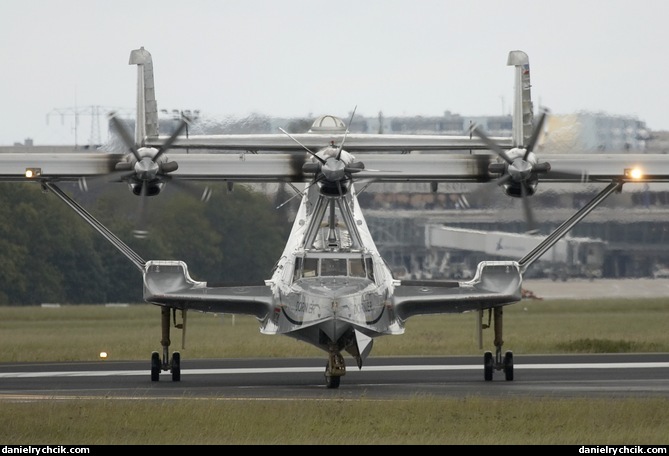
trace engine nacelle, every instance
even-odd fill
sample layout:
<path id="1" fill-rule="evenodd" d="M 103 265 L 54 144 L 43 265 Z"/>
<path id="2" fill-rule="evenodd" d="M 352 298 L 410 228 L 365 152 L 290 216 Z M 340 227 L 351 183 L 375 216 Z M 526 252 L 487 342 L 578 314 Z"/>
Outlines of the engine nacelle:
<path id="1" fill-rule="evenodd" d="M 530 180 L 526 180 L 524 184 L 516 182 L 509 183 L 503 185 L 504 191 L 506 195 L 513 197 L 521 198 L 525 196 L 532 196 L 536 191 L 538 184 L 538 180 L 539 179 L 535 178 Z M 524 189 L 521 187 L 524 185 Z"/>
<path id="2" fill-rule="evenodd" d="M 130 188 L 134 195 L 139 196 L 143 194 L 147 196 L 154 196 L 160 193 L 164 187 L 164 183 L 158 180 L 150 182 L 139 182 L 129 183 Z M 144 186 L 147 189 L 143 189 Z"/>
<path id="3" fill-rule="evenodd" d="M 536 155 L 521 148 L 513 148 L 506 153 L 505 160 L 490 164 L 488 169 L 491 174 L 500 174 L 500 183 L 503 187 L 506 195 L 521 198 L 527 196 L 532 196 L 536 191 L 538 184 L 538 175 L 547 173 L 550 169 L 550 165 L 546 162 L 538 164 Z"/>

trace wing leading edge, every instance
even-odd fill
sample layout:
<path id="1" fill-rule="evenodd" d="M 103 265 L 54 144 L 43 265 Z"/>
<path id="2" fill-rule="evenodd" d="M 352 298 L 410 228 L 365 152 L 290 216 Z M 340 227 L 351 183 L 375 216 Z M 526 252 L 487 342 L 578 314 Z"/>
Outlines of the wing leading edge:
<path id="1" fill-rule="evenodd" d="M 180 137 L 170 146 L 175 149 L 205 149 L 223 151 L 248 151 L 252 152 L 267 151 L 299 152 L 304 151 L 304 146 L 315 151 L 331 144 L 341 144 L 346 141 L 346 150 L 353 153 L 364 152 L 384 151 L 409 152 L 414 150 L 429 151 L 445 151 L 458 150 L 462 151 L 479 150 L 487 150 L 490 146 L 476 137 L 463 136 L 412 134 L 347 134 L 342 133 L 334 134 L 302 133 L 289 136 L 278 134 L 239 134 L 217 135 L 196 135 L 188 138 Z M 168 138 L 162 137 L 146 138 L 146 144 L 157 147 Z M 506 137 L 496 137 L 492 139 L 505 147 L 511 146 L 511 140 Z"/>

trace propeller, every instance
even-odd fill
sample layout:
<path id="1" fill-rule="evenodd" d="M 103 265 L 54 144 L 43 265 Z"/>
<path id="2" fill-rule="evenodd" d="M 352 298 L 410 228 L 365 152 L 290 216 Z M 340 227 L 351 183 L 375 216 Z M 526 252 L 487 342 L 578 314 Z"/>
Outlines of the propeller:
<path id="1" fill-rule="evenodd" d="M 530 231 L 537 230 L 528 198 L 534 194 L 538 185 L 539 175 L 550 172 L 551 166 L 548 162 L 538 162 L 536 156 L 533 152 L 539 138 L 549 110 L 542 110 L 538 120 L 527 143 L 523 145 L 517 145 L 506 151 L 490 138 L 486 134 L 477 124 L 473 126 L 471 132 L 479 137 L 491 150 L 497 154 L 501 161 L 489 164 L 488 173 L 501 175 L 493 182 L 499 186 L 503 186 L 507 195 L 522 199 L 524 215 Z"/>
<path id="2" fill-rule="evenodd" d="M 301 191 L 293 187 L 296 193 L 293 197 L 278 206 L 277 209 L 283 206 L 296 197 L 302 196 L 307 189 L 316 184 L 321 183 L 320 190 L 322 194 L 333 196 L 343 196 L 348 190 L 346 183 L 352 181 L 352 175 L 361 171 L 372 172 L 380 172 L 380 170 L 366 168 L 363 162 L 357 161 L 351 154 L 344 150 L 344 146 L 349 131 L 347 126 L 340 144 L 336 147 L 333 140 L 328 147 L 321 149 L 318 153 L 314 152 L 285 130 L 281 128 L 278 129 L 307 151 L 316 161 L 304 162 L 303 159 L 293 161 L 292 165 L 295 170 L 295 174 L 301 177 L 307 174 L 314 176 L 310 183 Z M 351 125 L 357 108 L 357 105 L 352 111 L 348 125 Z M 372 182 L 368 182 L 362 190 L 368 186 Z M 387 172 L 401 172 L 392 170 Z"/>
<path id="3" fill-rule="evenodd" d="M 178 164 L 174 161 L 170 161 L 162 157 L 165 152 L 169 149 L 176 140 L 187 127 L 189 122 L 187 117 L 183 117 L 179 125 L 168 139 L 159 148 L 149 147 L 138 147 L 124 124 L 123 125 L 113 112 L 110 116 L 110 120 L 115 128 L 119 133 L 126 146 L 133 156 L 131 160 L 118 163 L 115 170 L 122 171 L 132 171 L 127 174 L 126 178 L 134 177 L 136 183 L 143 185 L 161 177 L 178 169 Z M 137 190 L 136 195 L 141 191 Z"/>
<path id="4" fill-rule="evenodd" d="M 329 195 L 336 194 L 343 195 L 346 191 L 345 183 L 351 180 L 352 174 L 365 170 L 364 163 L 357 161 L 353 161 L 353 157 L 347 152 L 343 150 L 343 148 L 348 132 L 347 128 L 341 143 L 337 148 L 332 141 L 329 147 L 320 151 L 320 155 L 312 151 L 284 129 L 279 127 L 279 130 L 290 138 L 307 151 L 316 161 L 307 162 L 302 165 L 302 172 L 305 174 L 313 174 L 314 178 L 310 186 L 318 182 L 322 182 L 321 192 Z M 355 113 L 354 108 L 351 119 Z"/>
<path id="5" fill-rule="evenodd" d="M 147 225 L 148 213 L 147 197 L 156 195 L 161 192 L 165 183 L 169 181 L 177 182 L 169 174 L 178 169 L 178 163 L 169 159 L 165 154 L 189 125 L 190 120 L 184 116 L 178 126 L 167 140 L 157 148 L 140 146 L 135 141 L 125 125 L 119 119 L 115 113 L 110 113 L 110 120 L 130 153 L 126 160 L 115 164 L 115 173 L 121 174 L 121 179 L 128 182 L 134 194 L 140 197 L 138 221 L 138 226 L 134 233 L 137 238 L 146 238 L 148 234 Z M 185 187 L 185 183 L 179 184 Z"/>

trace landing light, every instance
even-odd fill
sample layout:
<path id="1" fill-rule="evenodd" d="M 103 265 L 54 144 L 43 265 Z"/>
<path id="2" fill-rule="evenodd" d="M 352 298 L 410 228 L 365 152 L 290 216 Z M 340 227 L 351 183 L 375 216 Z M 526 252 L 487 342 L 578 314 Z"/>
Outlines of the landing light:
<path id="1" fill-rule="evenodd" d="M 30 178 L 39 177 L 41 174 L 41 168 L 26 168 L 25 173 L 26 178 Z"/>
<path id="2" fill-rule="evenodd" d="M 633 179 L 640 179 L 643 177 L 643 173 L 641 169 L 639 168 L 629 168 L 624 171 L 625 177 Z"/>

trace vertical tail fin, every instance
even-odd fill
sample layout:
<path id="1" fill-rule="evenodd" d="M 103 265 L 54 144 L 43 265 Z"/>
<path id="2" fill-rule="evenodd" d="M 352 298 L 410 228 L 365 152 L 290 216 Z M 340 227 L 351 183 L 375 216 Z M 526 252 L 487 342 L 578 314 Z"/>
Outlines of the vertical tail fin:
<path id="1" fill-rule="evenodd" d="M 533 106 L 531 96 L 531 91 L 529 61 L 527 54 L 522 51 L 516 50 L 510 52 L 508 56 L 507 65 L 511 66 L 515 66 L 515 80 L 514 99 L 513 122 L 513 142 L 514 146 L 520 146 L 528 144 L 530 137 L 531 139 L 533 128 Z"/>
<path id="2" fill-rule="evenodd" d="M 152 58 L 150 53 L 142 47 L 139 49 L 133 50 L 130 55 L 129 64 L 134 64 L 138 66 L 137 92 L 137 112 L 136 117 L 135 140 L 136 144 L 143 145 L 147 136 L 152 137 L 158 137 L 158 122 L 157 105 L 155 93 Z"/>

